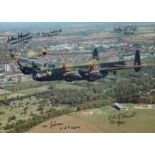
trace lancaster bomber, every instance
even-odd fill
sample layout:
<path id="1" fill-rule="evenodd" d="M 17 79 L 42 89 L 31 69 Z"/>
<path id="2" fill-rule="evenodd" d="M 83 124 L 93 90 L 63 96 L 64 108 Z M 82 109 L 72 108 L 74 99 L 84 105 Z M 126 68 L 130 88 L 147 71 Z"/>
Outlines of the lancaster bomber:
<path id="1" fill-rule="evenodd" d="M 122 70 L 129 69 L 133 68 L 136 72 L 140 71 L 141 67 L 145 65 L 141 65 L 140 52 L 139 50 L 136 50 L 133 66 L 128 66 L 124 60 L 120 61 L 112 62 L 104 62 L 104 60 L 100 60 L 99 57 L 97 48 L 96 47 L 93 51 L 92 60 L 87 62 L 75 63 L 69 63 L 65 62 L 55 63 L 50 60 L 47 60 L 43 57 L 47 54 L 47 50 L 43 50 L 42 55 L 43 56 L 36 56 L 28 57 L 11 53 L 11 56 L 16 58 L 19 68 L 23 73 L 24 74 L 28 74 L 32 75 L 33 80 L 40 81 L 48 81 L 63 80 L 69 82 L 81 80 L 94 81 L 103 78 L 108 75 L 109 72 L 111 72 L 115 75 L 117 71 Z"/>

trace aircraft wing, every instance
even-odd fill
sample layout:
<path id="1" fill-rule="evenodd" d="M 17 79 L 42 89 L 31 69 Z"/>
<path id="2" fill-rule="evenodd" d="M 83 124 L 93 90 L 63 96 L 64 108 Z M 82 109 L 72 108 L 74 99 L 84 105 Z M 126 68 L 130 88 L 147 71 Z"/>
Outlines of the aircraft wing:
<path id="1" fill-rule="evenodd" d="M 31 65 L 40 66 L 44 65 L 45 63 L 40 61 L 36 59 L 32 59 L 24 57 L 17 57 L 17 61 L 26 63 Z"/>
<path id="2" fill-rule="evenodd" d="M 91 71 L 91 73 L 96 73 L 102 71 L 109 71 L 110 72 L 120 70 L 124 70 L 134 68 L 134 69 L 144 67 L 146 67 L 155 66 L 151 64 L 144 64 L 144 65 L 130 66 L 122 66 L 114 67 L 100 68 L 101 69 Z"/>

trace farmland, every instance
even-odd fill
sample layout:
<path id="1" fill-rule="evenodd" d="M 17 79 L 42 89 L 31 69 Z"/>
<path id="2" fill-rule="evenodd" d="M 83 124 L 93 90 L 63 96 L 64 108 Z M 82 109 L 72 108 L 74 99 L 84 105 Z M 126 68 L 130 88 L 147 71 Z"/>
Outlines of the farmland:
<path id="1" fill-rule="evenodd" d="M 119 133 L 119 132 L 123 133 L 132 132 L 141 132 L 139 133 L 148 132 L 155 132 L 155 110 L 154 108 L 150 108 L 150 109 L 144 106 L 144 107 L 137 105 L 133 104 L 129 104 L 127 105 L 128 109 L 127 111 L 118 111 L 114 109 L 113 109 L 109 106 L 85 111 L 70 113 L 72 114 L 60 116 L 53 119 L 49 119 L 49 120 L 44 122 L 29 130 L 28 132 L 108 132 L 112 132 L 111 133 L 115 132 Z M 125 123 L 120 125 L 116 124 L 111 124 L 109 117 L 111 115 L 119 116 L 119 115 L 124 113 L 129 114 L 133 113 L 134 111 L 135 115 L 133 118 L 124 118 L 125 122 Z M 135 107 L 140 107 L 138 108 Z"/>

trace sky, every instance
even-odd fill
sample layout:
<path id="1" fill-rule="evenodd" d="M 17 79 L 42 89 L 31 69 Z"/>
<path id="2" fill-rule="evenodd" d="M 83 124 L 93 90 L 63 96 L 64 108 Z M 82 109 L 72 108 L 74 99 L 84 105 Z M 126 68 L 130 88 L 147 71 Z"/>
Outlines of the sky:
<path id="1" fill-rule="evenodd" d="M 79 27 L 83 26 L 85 27 L 90 26 L 88 27 L 94 26 L 106 28 L 110 28 L 114 26 L 114 25 L 127 24 L 131 24 L 131 23 L 109 23 L 101 22 L 103 23 L 99 22 L 98 23 L 96 22 L 0 22 L 0 29 L 1 31 L 10 30 L 20 30 L 18 31 L 24 30 L 41 29 L 62 29 L 74 27 L 81 26 Z M 135 23 L 132 23 L 132 25 L 133 24 Z"/>

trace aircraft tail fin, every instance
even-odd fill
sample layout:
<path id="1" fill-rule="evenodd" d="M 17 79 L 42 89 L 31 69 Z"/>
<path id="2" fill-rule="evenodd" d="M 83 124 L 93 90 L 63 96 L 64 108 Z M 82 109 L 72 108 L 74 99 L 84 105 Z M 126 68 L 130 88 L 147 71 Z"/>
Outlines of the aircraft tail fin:
<path id="1" fill-rule="evenodd" d="M 94 59 L 99 60 L 99 56 L 97 48 L 94 48 L 92 55 L 92 59 Z"/>
<path id="2" fill-rule="evenodd" d="M 134 67 L 136 68 L 134 68 L 136 72 L 140 71 L 141 67 L 140 68 L 141 64 L 140 51 L 138 50 L 136 50 L 134 62 Z"/>

